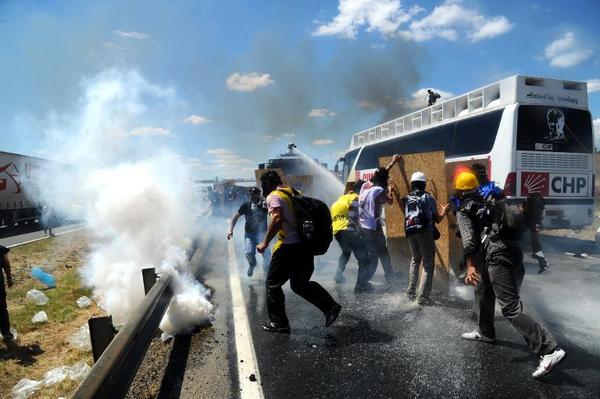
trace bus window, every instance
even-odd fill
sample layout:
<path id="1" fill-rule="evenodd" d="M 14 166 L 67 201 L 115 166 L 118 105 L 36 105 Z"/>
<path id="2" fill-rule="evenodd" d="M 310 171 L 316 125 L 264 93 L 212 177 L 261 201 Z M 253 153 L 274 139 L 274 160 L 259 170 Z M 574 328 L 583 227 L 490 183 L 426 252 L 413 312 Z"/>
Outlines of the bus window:
<path id="1" fill-rule="evenodd" d="M 590 113 L 585 110 L 571 108 L 539 106 L 521 105 L 518 112 L 517 143 L 517 151 L 544 151 L 559 152 L 592 153 L 594 148 L 592 127 Z"/>
<path id="2" fill-rule="evenodd" d="M 348 182 L 349 172 L 352 167 L 357 155 L 358 155 L 359 149 L 355 149 L 357 150 L 352 151 L 346 155 L 344 162 L 343 170 L 342 175 L 342 181 L 346 182 L 347 180 Z"/>
<path id="3" fill-rule="evenodd" d="M 490 152 L 495 142 L 503 110 L 488 113 L 460 121 L 456 123 L 456 127 L 454 151 L 451 156 L 466 156 L 480 154 L 485 154 Z"/>

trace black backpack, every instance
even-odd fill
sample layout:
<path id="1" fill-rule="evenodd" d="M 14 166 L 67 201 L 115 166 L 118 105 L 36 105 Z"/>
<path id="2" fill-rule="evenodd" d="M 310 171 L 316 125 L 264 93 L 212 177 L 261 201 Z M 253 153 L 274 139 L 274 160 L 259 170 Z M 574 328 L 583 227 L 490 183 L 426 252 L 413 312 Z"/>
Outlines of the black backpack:
<path id="1" fill-rule="evenodd" d="M 404 226 L 406 235 L 408 236 L 427 229 L 428 227 L 429 221 L 423 210 L 423 200 L 427 194 L 418 195 L 413 192 L 411 192 L 403 198 L 404 211 L 405 221 Z"/>
<path id="2" fill-rule="evenodd" d="M 294 195 L 289 195 L 285 190 L 276 190 L 285 194 L 292 202 L 296 219 L 296 226 L 292 226 L 299 232 L 302 242 L 306 245 L 313 255 L 322 255 L 326 253 L 333 238 L 332 221 L 329 207 L 323 202 L 318 199 L 304 196 L 292 188 Z"/>
<path id="3" fill-rule="evenodd" d="M 525 211 L 522 204 L 508 204 L 505 198 L 500 200 L 492 200 L 487 202 L 487 207 L 492 207 L 491 211 L 493 212 L 493 221 L 492 228 L 497 233 L 500 238 L 508 240 L 517 241 L 522 239 L 523 235 L 528 228 L 527 219 Z"/>

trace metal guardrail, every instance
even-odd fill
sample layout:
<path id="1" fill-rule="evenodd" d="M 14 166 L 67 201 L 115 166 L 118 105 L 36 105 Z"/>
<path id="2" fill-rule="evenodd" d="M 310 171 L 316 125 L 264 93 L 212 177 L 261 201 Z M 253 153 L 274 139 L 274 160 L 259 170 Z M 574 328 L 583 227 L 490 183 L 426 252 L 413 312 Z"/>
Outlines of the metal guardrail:
<path id="1" fill-rule="evenodd" d="M 156 331 L 173 295 L 170 285 L 171 275 L 162 274 L 133 313 L 129 320 L 117 334 L 100 357 L 85 380 L 79 385 L 72 398 L 77 399 L 100 398 L 112 399 L 125 397 Z"/>

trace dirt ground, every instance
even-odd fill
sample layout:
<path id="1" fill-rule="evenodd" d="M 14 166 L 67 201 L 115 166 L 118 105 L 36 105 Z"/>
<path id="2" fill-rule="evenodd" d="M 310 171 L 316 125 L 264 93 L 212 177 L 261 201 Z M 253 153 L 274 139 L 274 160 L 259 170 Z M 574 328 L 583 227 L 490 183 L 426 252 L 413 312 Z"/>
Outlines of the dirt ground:
<path id="1" fill-rule="evenodd" d="M 14 286 L 6 290 L 11 325 L 18 332 L 18 340 L 7 346 L 4 342 L 0 342 L 0 398 L 9 397 L 11 389 L 23 378 L 41 380 L 46 372 L 56 367 L 65 365 L 70 366 L 82 359 L 91 367 L 93 363 L 91 352 L 84 352 L 70 346 L 67 339 L 86 323 L 89 318 L 104 315 L 103 311 L 93 303 L 89 308 L 79 309 L 75 300 L 84 295 L 91 297 L 90 290 L 82 288 L 79 271 L 89 250 L 89 241 L 84 231 L 52 238 L 13 248 L 8 255 L 11 262 Z M 60 396 L 68 396 L 77 386 L 76 382 L 66 381 L 61 384 L 41 389 L 32 397 L 37 398 L 56 398 Z M 46 290 L 41 283 L 30 276 L 31 267 L 40 266 L 54 275 L 58 287 Z M 27 291 L 33 288 L 42 290 L 50 299 L 48 304 L 39 306 L 26 298 Z M 33 315 L 43 309 L 47 314 L 49 322 L 36 325 L 30 321 Z"/>

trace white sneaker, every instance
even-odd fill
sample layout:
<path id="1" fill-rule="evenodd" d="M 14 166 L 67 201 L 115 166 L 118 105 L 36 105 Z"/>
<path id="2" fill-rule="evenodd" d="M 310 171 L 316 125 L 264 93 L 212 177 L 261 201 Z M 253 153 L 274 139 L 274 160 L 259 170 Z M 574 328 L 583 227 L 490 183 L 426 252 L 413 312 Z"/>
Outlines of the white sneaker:
<path id="1" fill-rule="evenodd" d="M 480 341 L 488 343 L 490 343 L 494 342 L 494 339 L 486 336 L 482 334 L 477 330 L 475 330 L 471 332 L 464 333 L 460 336 L 464 339 L 469 340 Z"/>
<path id="2" fill-rule="evenodd" d="M 537 378 L 541 377 L 549 373 L 555 367 L 566 357 L 566 353 L 563 349 L 557 348 L 551 353 L 547 355 L 541 357 L 540 362 L 536 370 L 532 373 L 532 377 Z"/>

